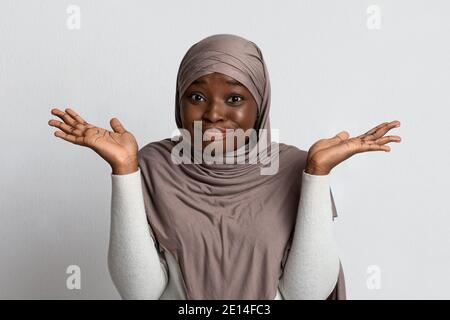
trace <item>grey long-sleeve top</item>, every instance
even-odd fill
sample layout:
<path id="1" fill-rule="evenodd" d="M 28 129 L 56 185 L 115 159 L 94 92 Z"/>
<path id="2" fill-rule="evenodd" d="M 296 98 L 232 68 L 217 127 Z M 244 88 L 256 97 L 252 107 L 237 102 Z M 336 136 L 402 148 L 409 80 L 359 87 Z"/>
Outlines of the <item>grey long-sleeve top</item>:
<path id="1" fill-rule="evenodd" d="M 170 251 L 159 255 L 152 238 L 145 211 L 141 181 L 141 171 L 139 169 L 133 173 L 122 175 L 111 174 L 112 184 L 110 240 L 108 254 L 108 268 L 114 284 L 123 299 L 186 299 L 179 266 Z M 288 257 L 274 299 L 326 299 L 335 287 L 340 269 L 340 263 L 337 247 L 332 230 L 332 210 L 329 181 L 329 175 L 311 175 L 302 171 L 302 186 L 294 234 Z"/>

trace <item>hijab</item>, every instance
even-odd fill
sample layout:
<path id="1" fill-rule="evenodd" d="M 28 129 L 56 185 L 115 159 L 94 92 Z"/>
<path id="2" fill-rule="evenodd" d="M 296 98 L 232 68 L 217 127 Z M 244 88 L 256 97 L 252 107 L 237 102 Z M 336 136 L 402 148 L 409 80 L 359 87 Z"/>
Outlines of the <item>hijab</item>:
<path id="1" fill-rule="evenodd" d="M 245 156 L 245 163 L 174 163 L 171 155 L 174 148 L 183 141 L 169 138 L 149 143 L 138 151 L 138 162 L 141 170 L 144 202 L 151 235 L 160 254 L 170 252 L 179 264 L 187 299 L 273 299 L 277 292 L 278 282 L 281 277 L 293 236 L 301 189 L 302 174 L 306 164 L 307 152 L 290 145 L 271 141 L 269 114 L 271 95 L 268 71 L 261 52 L 256 44 L 237 35 L 225 34 L 216 34 L 203 39 L 188 49 L 179 66 L 176 83 L 175 108 L 175 119 L 177 127 L 181 129 L 180 100 L 186 90 L 193 81 L 204 75 L 216 72 L 232 77 L 247 87 L 257 102 L 258 112 L 255 129 L 266 129 L 263 134 L 258 134 L 258 142 L 267 142 L 261 149 L 245 144 L 233 152 L 226 152 L 225 157 L 235 159 L 240 156 Z M 279 163 L 275 174 L 262 174 L 262 170 L 274 161 Z M 333 198 L 330 189 L 333 217 L 337 216 Z M 256 156 L 260 160 L 255 163 L 249 162 Z M 195 159 L 196 153 L 189 155 Z"/>

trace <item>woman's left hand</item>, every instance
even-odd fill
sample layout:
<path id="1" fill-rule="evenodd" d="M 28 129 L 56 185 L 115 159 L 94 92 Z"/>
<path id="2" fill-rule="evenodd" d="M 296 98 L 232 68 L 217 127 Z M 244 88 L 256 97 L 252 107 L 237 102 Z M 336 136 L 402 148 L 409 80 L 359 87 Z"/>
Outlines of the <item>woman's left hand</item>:
<path id="1" fill-rule="evenodd" d="M 389 152 L 391 147 L 384 145 L 390 142 L 401 142 L 400 136 L 384 136 L 389 130 L 400 126 L 400 121 L 393 121 L 391 122 L 385 122 L 373 128 L 367 132 L 359 136 L 350 138 L 347 131 L 342 131 L 332 138 L 319 140 L 311 146 L 308 153 L 307 162 L 305 169 L 305 173 L 316 175 L 327 175 L 337 165 L 355 154 L 370 151 L 382 151 Z"/>

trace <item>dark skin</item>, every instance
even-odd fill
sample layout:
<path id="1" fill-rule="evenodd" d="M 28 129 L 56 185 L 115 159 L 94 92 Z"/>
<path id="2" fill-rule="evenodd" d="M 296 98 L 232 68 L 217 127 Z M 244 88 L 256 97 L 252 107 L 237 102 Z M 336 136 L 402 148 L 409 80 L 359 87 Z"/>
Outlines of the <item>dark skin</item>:
<path id="1" fill-rule="evenodd" d="M 257 105 L 249 90 L 244 86 L 231 77 L 218 73 L 212 73 L 199 78 L 197 82 L 190 85 L 183 96 L 181 104 L 181 115 L 183 128 L 188 130 L 194 136 L 194 121 L 202 121 L 203 127 L 220 127 L 226 129 L 236 129 L 240 128 L 244 131 L 254 127 L 257 119 Z M 136 140 L 132 134 L 126 130 L 117 118 L 111 118 L 110 123 L 113 132 L 93 125 L 87 122 L 73 110 L 68 107 L 64 112 L 55 107 L 50 112 L 64 121 L 50 119 L 48 125 L 61 129 L 53 134 L 72 143 L 90 148 L 110 164 L 113 174 L 129 174 L 138 170 L 138 163 L 137 159 L 138 147 Z M 321 139 L 314 143 L 309 150 L 305 169 L 306 173 L 314 175 L 327 175 L 337 165 L 355 154 L 370 151 L 381 151 L 390 152 L 391 148 L 385 144 L 392 142 L 400 142 L 401 138 L 396 135 L 384 135 L 390 130 L 400 126 L 400 121 L 391 121 L 382 123 L 363 134 L 350 138 L 347 131 L 342 131 L 333 137 Z M 204 141 L 201 148 L 205 147 L 215 141 Z M 234 150 L 240 146 L 235 138 Z M 227 144 L 223 143 L 223 151 Z"/>
<path id="2" fill-rule="evenodd" d="M 212 73 L 203 76 L 194 81 L 186 90 L 181 99 L 181 116 L 183 128 L 189 131 L 192 140 L 194 136 L 194 121 L 202 121 L 202 134 L 205 132 L 206 128 L 217 127 L 236 130 L 240 128 L 244 131 L 254 128 L 257 117 L 257 104 L 251 92 L 243 85 L 231 77 L 218 73 Z M 226 152 L 226 143 L 233 143 L 230 138 L 225 137 L 222 141 L 216 141 L 222 148 L 222 152 Z M 208 140 L 202 139 L 202 149 L 214 142 L 212 139 Z M 234 140 L 234 150 L 241 146 L 243 141 L 236 138 Z"/>

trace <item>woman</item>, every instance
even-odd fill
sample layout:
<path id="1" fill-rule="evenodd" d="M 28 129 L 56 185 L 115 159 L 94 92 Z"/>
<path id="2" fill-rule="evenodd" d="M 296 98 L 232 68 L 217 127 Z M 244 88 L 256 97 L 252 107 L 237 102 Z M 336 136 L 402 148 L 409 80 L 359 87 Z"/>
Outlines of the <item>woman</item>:
<path id="1" fill-rule="evenodd" d="M 236 35 L 220 34 L 208 37 L 192 46 L 181 61 L 177 77 L 175 117 L 180 136 L 150 143 L 139 150 L 135 138 L 116 118 L 111 119 L 112 132 L 88 123 L 69 107 L 64 112 L 56 108 L 51 112 L 64 121 L 50 120 L 49 125 L 59 128 L 55 135 L 67 141 L 91 148 L 109 163 L 112 169 L 111 231 L 108 264 L 112 279 L 122 297 L 126 299 L 345 299 L 345 281 L 335 242 L 332 235 L 332 222 L 336 212 L 329 182 L 330 171 L 337 165 L 357 153 L 372 151 L 390 151 L 389 142 L 400 142 L 400 136 L 384 136 L 388 131 L 400 125 L 399 121 L 386 122 L 352 139 L 345 130 L 331 138 L 318 140 L 307 152 L 290 145 L 271 141 L 269 116 L 270 102 L 270 83 L 267 69 L 261 51 L 254 43 Z M 274 164 L 273 170 L 263 171 Z"/>

